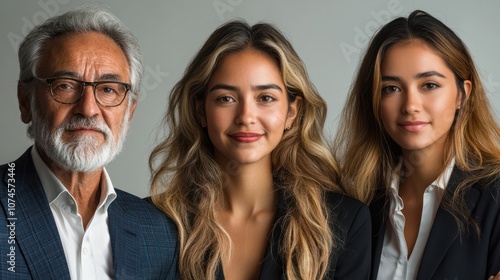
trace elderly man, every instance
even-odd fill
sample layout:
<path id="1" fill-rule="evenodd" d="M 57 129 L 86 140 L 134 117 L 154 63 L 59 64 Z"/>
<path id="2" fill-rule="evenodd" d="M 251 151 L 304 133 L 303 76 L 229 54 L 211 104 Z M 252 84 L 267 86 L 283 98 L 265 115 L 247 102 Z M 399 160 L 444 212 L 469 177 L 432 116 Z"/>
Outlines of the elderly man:
<path id="1" fill-rule="evenodd" d="M 87 6 L 50 19 L 30 32 L 19 47 L 20 76 L 18 86 L 18 98 L 22 121 L 28 124 L 28 134 L 35 142 L 19 159 L 0 167 L 0 197 L 2 210 L 0 216 L 1 279 L 177 279 L 177 238 L 175 224 L 152 205 L 137 197 L 114 188 L 104 166 L 118 154 L 122 147 L 132 115 L 136 106 L 142 71 L 140 50 L 134 37 L 115 16 L 95 6 Z"/>

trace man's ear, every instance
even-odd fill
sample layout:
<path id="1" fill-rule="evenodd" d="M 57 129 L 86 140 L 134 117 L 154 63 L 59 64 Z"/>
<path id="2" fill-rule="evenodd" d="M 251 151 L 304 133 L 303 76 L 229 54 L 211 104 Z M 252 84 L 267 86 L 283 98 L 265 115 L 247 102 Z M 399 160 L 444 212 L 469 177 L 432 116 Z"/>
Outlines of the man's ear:
<path id="1" fill-rule="evenodd" d="M 132 102 L 130 105 L 129 112 L 130 110 L 129 117 L 129 122 L 130 122 L 134 114 L 137 104 L 137 100 L 134 99 L 130 102 Z"/>
<path id="2" fill-rule="evenodd" d="M 202 127 L 206 127 L 207 125 L 205 114 L 204 103 L 202 100 L 197 100 L 196 103 L 196 115 Z"/>
<path id="3" fill-rule="evenodd" d="M 22 81 L 18 81 L 17 91 L 17 95 L 18 99 L 19 109 L 21 113 L 21 119 L 23 123 L 28 124 L 32 119 L 31 113 L 30 94 L 29 89 L 20 82 Z"/>
<path id="4" fill-rule="evenodd" d="M 292 127 L 295 120 L 297 116 L 301 106 L 302 98 L 299 96 L 298 95 L 292 103 L 290 103 L 288 112 L 287 119 L 284 127 L 288 129 Z"/>

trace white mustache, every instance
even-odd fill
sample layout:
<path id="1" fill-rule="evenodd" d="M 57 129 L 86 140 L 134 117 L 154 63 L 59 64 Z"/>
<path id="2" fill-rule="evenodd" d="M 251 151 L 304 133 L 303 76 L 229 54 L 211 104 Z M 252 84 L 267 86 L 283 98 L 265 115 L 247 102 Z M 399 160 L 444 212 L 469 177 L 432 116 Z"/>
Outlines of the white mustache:
<path id="1" fill-rule="evenodd" d="M 109 127 L 104 123 L 99 121 L 95 118 L 88 118 L 80 116 L 76 116 L 64 122 L 57 130 L 65 130 L 86 129 L 90 129 L 102 132 L 105 136 L 106 140 L 112 137 L 112 133 Z"/>

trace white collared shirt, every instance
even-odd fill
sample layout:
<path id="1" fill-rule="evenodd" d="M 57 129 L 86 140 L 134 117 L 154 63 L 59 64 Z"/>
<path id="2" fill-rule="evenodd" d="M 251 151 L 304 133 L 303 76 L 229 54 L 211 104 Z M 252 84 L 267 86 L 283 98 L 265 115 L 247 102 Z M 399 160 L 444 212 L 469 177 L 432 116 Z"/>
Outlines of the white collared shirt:
<path id="1" fill-rule="evenodd" d="M 50 205 L 51 211 L 56 223 L 64 251 L 71 278 L 72 280 L 89 279 L 113 279 L 114 275 L 112 260 L 112 255 L 110 237 L 108 227 L 108 208 L 110 204 L 116 197 L 116 193 L 105 169 L 102 174 L 100 183 L 101 189 L 100 201 L 96 210 L 86 229 L 83 228 L 82 218 L 78 212 L 78 207 L 76 201 L 60 181 L 51 171 L 47 166 L 38 153 L 35 146 L 33 146 L 31 153 L 35 167 Z"/>
<path id="2" fill-rule="evenodd" d="M 400 172 L 395 172 L 391 184 L 391 203 L 389 217 L 389 221 L 387 224 L 377 279 L 386 280 L 392 279 L 403 280 L 409 280 L 416 279 L 421 260 L 434 220 L 436 214 L 453 169 L 456 160 L 453 158 L 442 174 L 430 185 L 426 188 L 423 198 L 423 206 L 421 220 L 417 239 L 410 257 L 408 259 L 408 250 L 404 234 L 405 218 L 402 211 L 404 207 L 403 201 L 399 195 Z M 401 169 L 400 165 L 397 170 Z"/>

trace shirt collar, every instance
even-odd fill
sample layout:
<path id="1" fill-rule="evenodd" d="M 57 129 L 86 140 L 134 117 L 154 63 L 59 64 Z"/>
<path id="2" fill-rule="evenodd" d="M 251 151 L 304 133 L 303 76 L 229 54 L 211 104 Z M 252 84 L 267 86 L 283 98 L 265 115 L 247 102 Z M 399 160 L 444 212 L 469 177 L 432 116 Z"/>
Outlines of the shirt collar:
<path id="1" fill-rule="evenodd" d="M 67 205 L 74 206 L 70 201 L 76 202 L 66 188 L 47 166 L 39 154 L 35 145 L 31 148 L 31 154 L 35 168 L 40 179 L 49 204 L 55 203 L 60 204 L 60 201 Z M 103 168 L 100 183 L 101 187 L 101 191 L 99 203 L 97 209 L 100 209 L 104 204 L 104 210 L 107 210 L 110 204 L 117 196 L 109 176 L 105 168 Z M 67 196 L 70 199 L 62 199 Z"/>
<path id="2" fill-rule="evenodd" d="M 431 183 L 431 186 L 436 186 L 443 190 L 445 190 L 451 176 L 455 163 L 455 157 L 453 157 L 450 162 L 445 169 L 437 179 Z M 399 191 L 399 186 L 401 177 L 405 174 L 402 170 L 403 165 L 403 161 L 400 161 L 396 167 L 392 175 L 391 186 L 390 186 L 392 193 L 397 195 Z"/>
<path id="3" fill-rule="evenodd" d="M 390 189 L 392 196 L 392 203 L 394 204 L 392 208 L 395 208 L 396 211 L 400 211 L 403 207 L 403 203 L 402 199 L 398 196 L 401 176 L 403 175 L 402 167 L 403 165 L 401 160 L 396 167 L 392 175 L 391 186 L 390 184 Z"/>
<path id="4" fill-rule="evenodd" d="M 445 190 L 451 176 L 455 163 L 455 158 L 454 156 L 444 171 L 432 184 L 444 190 Z"/>

